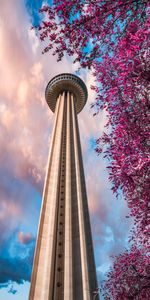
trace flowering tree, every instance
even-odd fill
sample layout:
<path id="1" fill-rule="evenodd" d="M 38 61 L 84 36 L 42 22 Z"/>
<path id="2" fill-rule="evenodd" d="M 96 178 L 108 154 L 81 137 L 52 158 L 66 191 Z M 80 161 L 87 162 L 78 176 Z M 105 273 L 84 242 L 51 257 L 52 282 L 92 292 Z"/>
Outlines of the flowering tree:
<path id="1" fill-rule="evenodd" d="M 53 0 L 54 4 L 52 7 L 44 6 L 41 11 L 47 13 L 47 19 L 41 23 L 39 27 L 41 41 L 48 39 L 48 43 L 43 52 L 48 52 L 51 48 L 55 48 L 53 54 L 58 56 L 58 60 L 61 60 L 65 52 L 70 56 L 74 55 L 75 57 L 74 62 L 79 61 L 82 67 L 89 67 L 93 65 L 93 62 L 105 53 L 112 50 L 117 44 L 117 41 L 121 39 L 125 32 L 129 30 L 130 22 L 136 20 L 141 27 L 147 20 L 148 0 L 130 0 L 126 1 L 122 0 L 117 0 L 113 1 L 109 0 L 104 1 L 100 0 L 95 1 L 91 0 Z"/>
<path id="2" fill-rule="evenodd" d="M 132 247 L 129 253 L 127 250 L 126 252 L 117 256 L 114 263 L 113 268 L 108 274 L 108 279 L 104 286 L 104 294 L 105 300 L 111 300 L 109 299 L 117 300 L 121 299 L 122 300 L 150 300 L 150 265 L 148 257 L 146 254 L 146 248 L 143 252 L 135 247 Z"/>
<path id="3" fill-rule="evenodd" d="M 95 74 L 98 82 L 101 82 L 101 87 L 95 88 L 98 94 L 96 101 L 97 110 L 106 108 L 109 114 L 109 120 L 107 126 L 111 125 L 111 130 L 109 134 L 104 133 L 102 137 L 97 140 L 97 153 L 101 152 L 103 146 L 106 157 L 111 160 L 109 167 L 110 179 L 113 184 L 113 191 L 116 192 L 121 188 L 128 203 L 128 205 L 131 209 L 131 215 L 135 217 L 135 221 L 138 226 L 137 234 L 133 236 L 142 238 L 142 242 L 146 242 L 150 232 L 150 208 L 149 201 L 150 179 L 150 99 L 149 95 L 150 81 L 150 65 L 149 58 L 150 54 L 149 43 L 149 33 L 148 29 L 150 24 L 148 20 L 143 28 L 138 28 L 136 21 L 130 24 L 130 30 L 119 42 L 117 46 L 117 55 L 110 59 L 107 55 L 104 59 L 102 63 L 95 63 Z"/>
<path id="4" fill-rule="evenodd" d="M 150 234 L 150 211 L 149 198 L 150 182 L 149 178 L 150 172 L 150 153 L 149 155 L 150 143 L 149 135 L 150 129 L 150 100 L 148 91 L 150 86 L 150 33 L 149 29 L 150 25 L 150 6 L 148 0 L 117 0 L 113 1 L 105 0 L 99 0 L 95 1 L 91 0 L 55 0 L 53 7 L 45 6 L 40 10 L 45 14 L 45 19 L 38 28 L 41 41 L 47 41 L 46 46 L 42 52 L 46 52 L 53 48 L 53 54 L 58 56 L 58 61 L 61 60 L 65 53 L 73 57 L 74 62 L 79 62 L 80 66 L 84 68 L 87 67 L 92 69 L 96 84 L 90 88 L 95 90 L 97 94 L 95 101 L 92 106 L 97 113 L 101 110 L 106 110 L 108 115 L 108 122 L 106 126 L 106 132 L 97 141 L 97 146 L 96 150 L 98 154 L 104 152 L 109 161 L 108 168 L 113 192 L 118 193 L 121 189 L 131 209 L 131 215 L 135 217 L 136 231 L 132 236 L 137 239 L 145 247 L 148 243 L 148 238 Z M 147 269 L 148 263 L 148 257 L 144 257 L 143 252 L 134 247 L 130 253 L 126 252 L 118 257 L 115 262 L 113 270 L 109 274 L 109 279 L 106 285 L 107 290 L 106 299 L 111 299 L 110 295 L 115 299 L 147 299 L 150 292 L 147 281 L 150 279 Z M 145 267 L 142 270 L 142 263 Z"/>

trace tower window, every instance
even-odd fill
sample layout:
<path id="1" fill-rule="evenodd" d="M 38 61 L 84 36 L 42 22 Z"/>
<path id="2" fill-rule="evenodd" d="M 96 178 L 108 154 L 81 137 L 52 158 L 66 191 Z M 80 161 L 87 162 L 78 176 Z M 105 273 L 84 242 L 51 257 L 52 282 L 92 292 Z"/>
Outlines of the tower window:
<path id="1" fill-rule="evenodd" d="M 62 270 L 59 266 L 57 270 L 60 272 Z"/>
<path id="2" fill-rule="evenodd" d="M 60 287 L 61 285 L 61 283 L 59 282 L 57 282 L 57 287 Z"/>

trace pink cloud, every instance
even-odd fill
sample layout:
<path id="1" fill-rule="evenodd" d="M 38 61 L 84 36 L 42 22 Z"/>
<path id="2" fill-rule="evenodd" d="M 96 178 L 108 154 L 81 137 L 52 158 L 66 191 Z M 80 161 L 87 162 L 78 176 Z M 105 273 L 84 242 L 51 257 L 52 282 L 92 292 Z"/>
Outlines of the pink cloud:
<path id="1" fill-rule="evenodd" d="M 0 158 L 1 166 L 7 167 L 7 157 L 10 162 L 10 168 L 13 172 L 15 177 L 20 178 L 31 179 L 40 190 L 43 184 L 48 151 L 48 142 L 53 121 L 53 116 L 48 107 L 44 98 L 45 90 L 46 85 L 51 78 L 58 73 L 71 70 L 69 62 L 65 61 L 60 64 L 56 64 L 54 57 L 41 55 L 41 48 L 38 40 L 34 32 L 30 30 L 31 25 L 28 18 L 29 18 L 24 5 L 18 0 L 15 6 L 12 2 L 8 3 L 2 0 L 1 6 L 0 35 L 1 42 L 0 53 L 0 71 L 2 79 L 0 83 L 0 95 L 1 99 L 0 110 L 0 125 L 1 129 L 0 146 Z"/>
<path id="2" fill-rule="evenodd" d="M 30 234 L 32 233 L 27 233 L 19 232 L 18 235 L 18 239 L 21 244 L 27 244 L 31 243 L 34 239 L 32 235 Z"/>

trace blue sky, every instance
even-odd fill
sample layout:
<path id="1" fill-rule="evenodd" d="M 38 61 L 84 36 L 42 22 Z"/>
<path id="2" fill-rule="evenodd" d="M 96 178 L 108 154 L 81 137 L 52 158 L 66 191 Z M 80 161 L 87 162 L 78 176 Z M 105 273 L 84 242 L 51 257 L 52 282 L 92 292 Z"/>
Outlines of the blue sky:
<path id="1" fill-rule="evenodd" d="M 25 4 L 27 11 L 30 16 L 30 20 L 32 23 L 32 25 L 37 25 L 39 23 L 40 17 L 38 12 L 42 5 L 43 1 L 44 0 L 36 0 L 38 1 L 30 0 L 32 1 L 28 0 L 25 0 Z"/>
<path id="2" fill-rule="evenodd" d="M 49 111 L 44 98 L 45 87 L 52 77 L 62 72 L 68 72 L 75 73 L 76 69 L 69 58 L 64 58 L 63 62 L 57 63 L 55 58 L 50 53 L 41 55 L 42 47 L 34 32 L 30 30 L 31 25 L 39 22 L 38 10 L 43 1 L 24 1 L 16 0 L 15 5 L 10 1 L 1 0 L 0 30 L 0 70 L 3 80 L 0 84 L 0 127 L 1 131 L 0 140 L 0 162 L 1 166 L 0 175 L 0 294 L 0 300 L 24 300 L 28 299 L 30 277 L 42 194 L 48 150 L 53 122 L 53 114 Z M 98 279 L 102 279 L 111 264 L 111 255 L 120 253 L 126 245 L 130 226 L 130 220 L 126 218 L 128 210 L 121 196 L 117 200 L 112 193 L 106 168 L 107 162 L 95 155 L 94 148 L 94 140 L 102 133 L 106 120 L 106 113 L 104 112 L 93 118 L 90 108 L 90 104 L 94 99 L 94 94 L 90 89 L 90 84 L 94 84 L 92 74 L 80 71 L 80 75 L 87 85 L 89 94 L 88 103 L 79 116 L 79 122 L 86 181 L 91 219 Z"/>

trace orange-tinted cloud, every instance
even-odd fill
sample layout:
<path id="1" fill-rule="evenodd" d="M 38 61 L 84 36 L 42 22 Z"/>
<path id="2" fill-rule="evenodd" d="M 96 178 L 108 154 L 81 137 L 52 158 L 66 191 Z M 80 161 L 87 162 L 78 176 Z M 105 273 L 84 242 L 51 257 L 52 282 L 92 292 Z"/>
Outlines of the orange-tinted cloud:
<path id="1" fill-rule="evenodd" d="M 24 245 L 31 243 L 34 239 L 31 233 L 29 233 L 19 232 L 18 235 L 18 239 L 21 244 L 26 244 Z"/>

